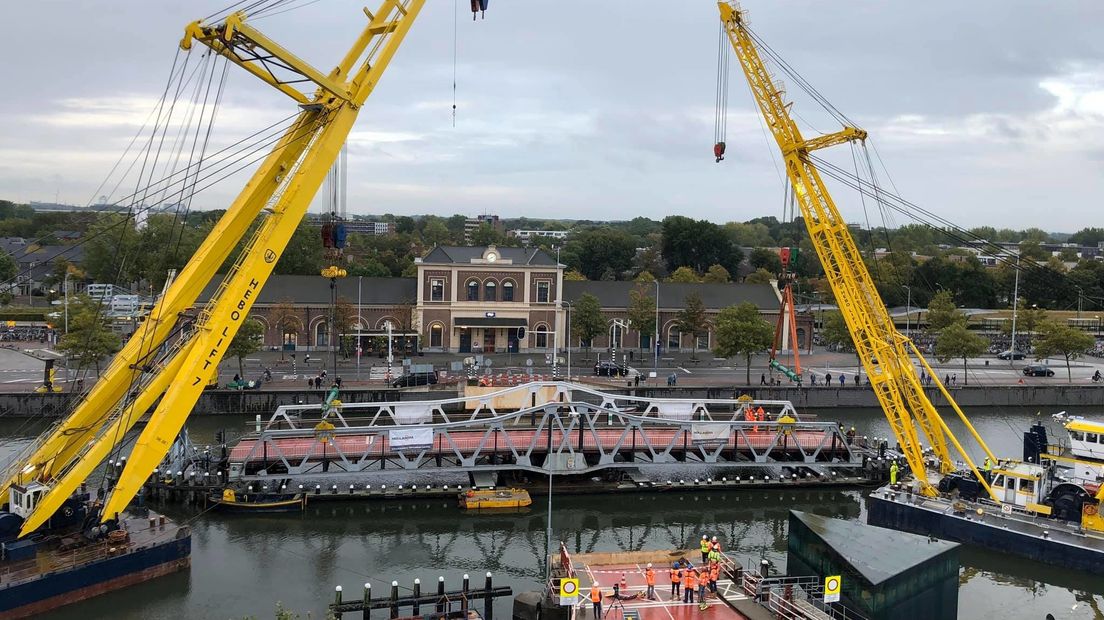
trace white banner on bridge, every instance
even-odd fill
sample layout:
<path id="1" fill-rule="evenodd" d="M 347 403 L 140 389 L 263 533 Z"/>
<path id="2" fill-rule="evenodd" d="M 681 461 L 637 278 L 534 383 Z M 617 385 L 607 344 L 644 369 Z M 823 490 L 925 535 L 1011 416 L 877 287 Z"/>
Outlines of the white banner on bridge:
<path id="1" fill-rule="evenodd" d="M 730 429 L 729 425 L 724 423 L 700 423 L 691 425 L 691 434 L 692 442 L 695 446 L 716 447 L 724 444 L 728 441 L 728 437 Z"/>
<path id="2" fill-rule="evenodd" d="M 401 450 L 417 450 L 426 449 L 432 447 L 434 435 L 433 429 L 413 429 L 389 430 L 389 444 L 392 449 Z"/>

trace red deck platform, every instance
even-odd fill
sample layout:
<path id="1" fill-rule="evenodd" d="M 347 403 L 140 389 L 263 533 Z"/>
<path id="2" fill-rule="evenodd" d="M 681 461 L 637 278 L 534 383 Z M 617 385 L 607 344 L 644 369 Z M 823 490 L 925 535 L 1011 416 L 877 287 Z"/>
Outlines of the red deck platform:
<path id="1" fill-rule="evenodd" d="M 622 620 L 623 614 L 612 598 L 614 582 L 619 583 L 624 575 L 628 588 L 620 592 L 623 597 L 637 595 L 629 600 L 622 600 L 621 604 L 625 610 L 636 610 L 642 620 L 745 620 L 746 618 L 715 595 L 707 591 L 708 608 L 701 610 L 697 600 L 693 603 L 683 603 L 681 597 L 677 600 L 672 597 L 669 564 L 661 566 L 653 562 L 656 573 L 655 600 L 645 599 L 647 589 L 645 576 L 646 564 L 579 565 L 575 566 L 580 582 L 581 597 L 578 620 L 593 620 L 593 608 L 589 597 L 592 583 L 597 580 L 603 595 L 603 606 L 602 611 L 604 620 Z M 726 598 L 747 598 L 742 594 L 735 594 L 730 580 L 722 579 L 718 584 L 718 591 L 727 590 Z"/>

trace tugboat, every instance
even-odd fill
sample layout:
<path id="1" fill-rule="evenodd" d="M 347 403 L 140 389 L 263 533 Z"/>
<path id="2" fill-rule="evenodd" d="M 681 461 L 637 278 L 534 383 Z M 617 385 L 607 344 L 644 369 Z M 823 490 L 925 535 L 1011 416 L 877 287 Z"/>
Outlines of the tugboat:
<path id="1" fill-rule="evenodd" d="M 1104 574 L 1104 520 L 1100 513 L 1104 499 L 1104 424 L 1060 413 L 1054 417 L 1066 431 L 1066 441 L 1050 444 L 1046 427 L 1038 422 L 1024 433 L 1023 461 L 999 461 L 986 476 L 1000 504 L 986 497 L 978 480 L 969 472 L 952 473 L 939 481 L 940 497 L 923 497 L 908 486 L 890 485 L 872 493 L 868 499 L 868 520 L 870 524 L 939 537 L 1025 557 L 1033 560 L 1097 574 Z"/>

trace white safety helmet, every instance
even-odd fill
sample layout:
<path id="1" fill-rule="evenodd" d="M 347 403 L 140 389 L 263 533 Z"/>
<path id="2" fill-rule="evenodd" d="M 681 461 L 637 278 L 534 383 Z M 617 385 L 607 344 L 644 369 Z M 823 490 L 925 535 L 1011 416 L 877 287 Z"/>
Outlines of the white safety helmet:
<path id="1" fill-rule="evenodd" d="M 708 540 L 708 536 L 706 535 L 702 535 L 702 539 L 704 540 Z"/>
<path id="2" fill-rule="evenodd" d="M 648 563 L 647 566 L 648 569 L 652 568 L 652 563 Z"/>
<path id="3" fill-rule="evenodd" d="M 718 540 L 716 536 L 714 536 L 713 538 L 712 536 L 712 541 L 715 542 Z"/>

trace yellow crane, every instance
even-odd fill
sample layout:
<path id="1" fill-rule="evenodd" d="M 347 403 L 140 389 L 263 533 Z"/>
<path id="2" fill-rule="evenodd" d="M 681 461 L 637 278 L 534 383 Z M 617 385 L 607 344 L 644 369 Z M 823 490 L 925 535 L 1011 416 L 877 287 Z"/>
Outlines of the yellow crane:
<path id="1" fill-rule="evenodd" d="M 926 437 L 942 473 L 956 470 L 948 443 L 952 445 L 992 498 L 999 501 L 987 482 L 926 395 L 912 363 L 912 356 L 931 375 L 942 394 L 992 462 L 997 460 L 912 342 L 897 331 L 865 265 L 861 254 L 810 155 L 815 150 L 855 141 L 866 141 L 867 133 L 862 129 L 846 126 L 837 132 L 806 140 L 791 116 L 782 86 L 773 80 L 758 50 L 752 33 L 748 30 L 744 12 L 736 2 L 721 1 L 718 5 L 721 23 L 735 53 L 763 119 L 782 153 L 786 172 L 814 247 L 874 391 L 923 494 L 934 497 L 938 492 L 929 479 L 919 432 Z"/>
<path id="2" fill-rule="evenodd" d="M 300 108 L 296 118 L 149 314 L 141 336 L 132 338 L 71 414 L 27 449 L 4 474 L 0 497 L 7 497 L 10 486 L 32 487 L 35 507 L 22 526 L 21 536 L 39 528 L 102 462 L 148 409 L 157 404 L 138 437 L 118 483 L 107 498 L 100 517 L 106 521 L 124 509 L 167 453 L 203 389 L 217 373 L 217 367 L 339 153 L 359 113 L 423 7 L 426 0 L 384 0 L 375 12 L 364 9 L 368 22 L 346 53 L 330 71 L 318 70 L 249 24 L 244 13 L 233 13 L 219 24 L 189 23 L 180 47 L 189 51 L 199 42 L 289 97 Z M 183 316 L 242 239 L 247 242 L 213 296 L 193 321 Z M 302 91 L 303 83 L 314 92 Z"/>

